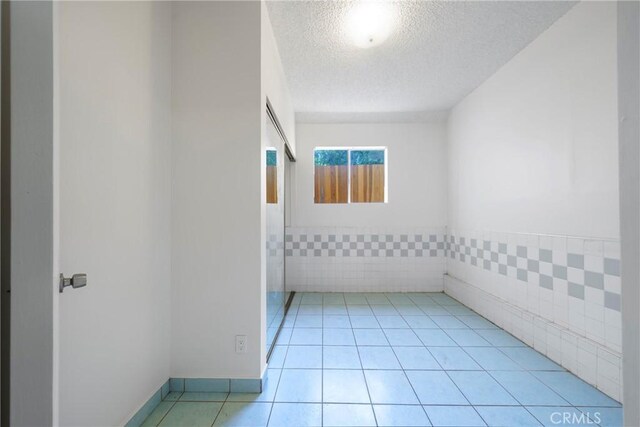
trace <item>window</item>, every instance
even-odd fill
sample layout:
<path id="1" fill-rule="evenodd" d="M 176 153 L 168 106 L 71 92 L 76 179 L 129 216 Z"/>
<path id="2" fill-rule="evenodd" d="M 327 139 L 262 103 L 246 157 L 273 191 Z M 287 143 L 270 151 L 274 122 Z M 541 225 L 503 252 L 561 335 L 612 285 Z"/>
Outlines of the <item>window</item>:
<path id="1" fill-rule="evenodd" d="M 277 183 L 277 150 L 268 148 L 266 151 L 266 202 L 269 204 L 278 204 Z"/>
<path id="2" fill-rule="evenodd" d="M 319 147 L 314 150 L 315 175 L 314 180 L 314 203 L 384 203 L 386 199 L 386 148 L 337 148 Z"/>

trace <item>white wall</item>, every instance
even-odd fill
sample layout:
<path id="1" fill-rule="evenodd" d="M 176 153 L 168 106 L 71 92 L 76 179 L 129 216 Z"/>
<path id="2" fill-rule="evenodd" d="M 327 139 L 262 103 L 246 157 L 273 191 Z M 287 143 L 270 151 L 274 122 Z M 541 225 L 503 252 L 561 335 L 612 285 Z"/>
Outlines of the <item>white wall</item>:
<path id="1" fill-rule="evenodd" d="M 297 123 L 297 162 L 292 165 L 293 186 L 292 193 L 291 218 L 287 239 L 287 286 L 289 290 L 308 291 L 442 291 L 445 267 L 444 248 L 447 203 L 446 194 L 446 126 L 443 121 L 408 123 Z M 388 202 L 371 204 L 314 204 L 314 148 L 322 146 L 385 146 L 388 150 Z"/>
<path id="2" fill-rule="evenodd" d="M 261 75 L 263 96 L 268 98 L 276 113 L 281 126 L 286 136 L 290 148 L 295 156 L 296 146 L 296 139 L 295 116 L 291 97 L 282 65 L 281 59 L 273 30 L 268 13 L 267 7 L 265 2 L 261 2 Z M 263 135 L 267 131 L 263 130 Z"/>
<path id="3" fill-rule="evenodd" d="M 624 326 L 623 331 L 624 365 L 624 398 L 626 402 L 639 402 L 640 396 L 640 318 L 638 307 L 640 303 L 640 214 L 640 101 L 637 96 L 640 91 L 638 77 L 640 73 L 640 50 L 638 42 L 640 38 L 640 4 L 636 2 L 618 2 L 618 81 L 620 129 L 620 175 L 622 258 L 623 281 L 622 285 Z M 640 407 L 636 404 L 624 405 L 624 425 L 640 425 Z"/>
<path id="4" fill-rule="evenodd" d="M 173 159 L 172 248 L 172 377 L 219 378 L 259 378 L 262 372 L 264 339 L 264 260 L 263 244 L 264 225 L 263 188 L 264 156 L 261 151 L 261 121 L 263 107 L 261 103 L 261 5 L 257 2 L 178 2 L 173 5 L 172 66 Z M 235 354 L 235 335 L 247 335 L 247 354 Z"/>
<path id="5" fill-rule="evenodd" d="M 447 225 L 447 195 L 446 128 L 444 123 L 406 123 L 316 124 L 297 123 L 297 160 L 293 167 L 295 177 L 292 198 L 292 226 L 312 227 L 317 226 L 346 227 L 396 227 L 419 226 L 435 227 Z M 388 203 L 380 204 L 314 204 L 314 168 L 313 149 L 319 146 L 388 146 Z"/>
<path id="6" fill-rule="evenodd" d="M 7 189 L 4 185 L 10 185 L 11 206 L 8 219 L 4 203 L 8 195 L 3 194 L 3 233 L 10 232 L 10 251 L 3 245 L 3 291 L 8 289 L 5 279 L 10 278 L 11 298 L 10 373 L 10 414 L 4 413 L 2 423 L 10 415 L 9 426 L 38 426 L 51 425 L 56 422 L 56 410 L 52 407 L 55 385 L 53 363 L 55 347 L 53 319 L 55 312 L 55 291 L 53 285 L 53 227 L 54 189 L 52 184 L 53 174 L 53 130 L 54 126 L 53 93 L 53 10 L 51 3 L 41 2 L 12 3 L 3 5 L 3 12 L 9 12 L 10 26 L 2 36 L 10 35 L 10 40 L 4 40 L 9 46 L 11 54 L 9 67 L 4 63 L 3 78 L 11 78 L 3 88 L 3 114 L 10 104 L 11 115 L 2 117 L 10 122 L 3 122 L 3 156 L 10 155 L 10 161 L 3 159 L 3 180 L 10 176 L 9 182 L 3 182 L 3 192 Z M 5 263 L 10 252 L 10 270 L 6 270 Z M 3 389 L 7 383 L 3 374 Z M 10 144 L 10 150 L 5 151 L 6 144 Z"/>
<path id="7" fill-rule="evenodd" d="M 171 6 L 167 3 L 133 2 L 57 2 L 57 100 L 59 155 L 59 184 L 60 260 L 59 271 L 68 275 L 83 272 L 89 274 L 87 287 L 75 290 L 68 288 L 59 297 L 60 318 L 59 365 L 59 423 L 66 426 L 121 425 L 169 378 L 170 313 L 171 107 Z"/>
<path id="8" fill-rule="evenodd" d="M 464 295 L 483 294 L 489 300 L 513 307 L 514 319 L 505 322 L 511 332 L 526 338 L 531 332 L 531 342 L 536 348 L 616 399 L 621 400 L 621 301 L 618 184 L 618 154 L 616 22 L 616 4 L 609 2 L 580 2 L 452 110 L 449 120 L 449 232 L 452 250 L 447 265 L 448 275 L 463 282 L 444 289 Z M 539 323 L 543 333 L 533 337 Z M 554 329 L 565 331 L 560 335 L 548 332 Z M 480 300 L 469 299 L 473 309 Z M 473 290 L 462 291 L 463 286 L 471 286 Z"/>
<path id="9" fill-rule="evenodd" d="M 610 238 L 619 238 L 617 154 L 616 29 L 615 4 L 604 2 L 583 2 L 576 6 L 453 109 L 449 121 L 449 224 L 453 229 L 515 231 Z"/>

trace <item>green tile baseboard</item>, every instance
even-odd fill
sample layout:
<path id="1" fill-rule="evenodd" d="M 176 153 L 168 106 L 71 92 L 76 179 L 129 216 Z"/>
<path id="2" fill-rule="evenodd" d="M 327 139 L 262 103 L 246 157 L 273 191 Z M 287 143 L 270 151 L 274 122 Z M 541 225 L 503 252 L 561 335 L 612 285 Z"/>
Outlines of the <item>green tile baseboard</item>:
<path id="1" fill-rule="evenodd" d="M 261 393 L 263 384 L 266 379 L 220 379 L 198 378 L 171 378 L 169 381 L 170 391 L 183 392 L 221 392 L 244 393 Z"/>
<path id="2" fill-rule="evenodd" d="M 149 398 L 129 421 L 125 425 L 125 427 L 139 427 L 154 410 L 166 397 L 171 392 L 202 392 L 261 393 L 267 380 L 267 371 L 266 369 L 263 379 L 223 379 L 201 378 L 170 378 Z"/>
<path id="3" fill-rule="evenodd" d="M 169 394 L 170 390 L 170 382 L 168 379 L 142 406 L 136 413 L 125 425 L 125 427 L 140 427 L 145 420 L 155 409 L 165 397 Z"/>

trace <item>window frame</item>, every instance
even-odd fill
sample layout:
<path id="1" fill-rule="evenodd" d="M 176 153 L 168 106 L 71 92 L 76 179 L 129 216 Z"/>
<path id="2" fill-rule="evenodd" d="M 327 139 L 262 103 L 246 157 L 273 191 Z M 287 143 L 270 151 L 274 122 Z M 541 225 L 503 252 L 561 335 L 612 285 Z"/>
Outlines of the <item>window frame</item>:
<path id="1" fill-rule="evenodd" d="M 314 187 L 313 196 L 313 205 L 379 205 L 388 203 L 388 183 L 389 179 L 388 172 L 388 146 L 317 146 L 313 148 L 312 156 L 313 162 L 313 183 Z M 351 163 L 351 151 L 383 151 L 384 155 L 384 200 L 380 202 L 352 202 L 351 197 L 352 185 L 351 169 L 353 165 Z M 347 202 L 343 203 L 326 203 L 328 202 L 319 203 L 315 201 L 315 182 L 316 178 L 315 171 L 315 155 L 316 151 L 347 151 L 347 164 L 348 168 L 347 177 Z"/>

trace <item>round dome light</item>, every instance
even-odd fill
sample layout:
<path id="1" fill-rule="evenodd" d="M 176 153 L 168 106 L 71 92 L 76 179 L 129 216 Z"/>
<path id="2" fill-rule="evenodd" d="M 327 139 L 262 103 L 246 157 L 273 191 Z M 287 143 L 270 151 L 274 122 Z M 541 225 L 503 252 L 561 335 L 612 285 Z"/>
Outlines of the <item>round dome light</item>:
<path id="1" fill-rule="evenodd" d="M 353 7 L 348 12 L 346 18 L 346 30 L 351 40 L 357 47 L 366 48 L 376 46 L 384 42 L 390 34 L 393 26 L 393 12 L 391 6 L 388 2 L 380 1 L 364 1 L 355 3 Z"/>

